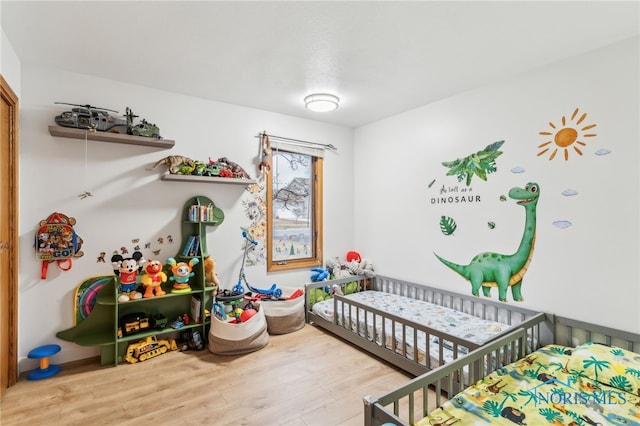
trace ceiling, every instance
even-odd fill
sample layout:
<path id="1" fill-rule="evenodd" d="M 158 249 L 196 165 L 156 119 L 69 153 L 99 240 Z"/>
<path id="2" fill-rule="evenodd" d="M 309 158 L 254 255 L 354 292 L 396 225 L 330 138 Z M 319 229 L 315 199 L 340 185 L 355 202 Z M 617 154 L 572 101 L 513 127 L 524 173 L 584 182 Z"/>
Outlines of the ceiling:
<path id="1" fill-rule="evenodd" d="M 632 37 L 639 35 L 639 1 L 531 1 L 410 1 L 315 1 L 225 1 L 55 1 L 1 0 L 0 5 L 1 26 L 22 64 L 50 67 L 203 98 L 352 127 L 356 127 L 487 84 Z M 340 109 L 325 113 L 314 113 L 304 110 L 303 97 L 311 92 L 331 92 L 341 97 Z M 77 103 L 92 102 L 84 98 Z"/>

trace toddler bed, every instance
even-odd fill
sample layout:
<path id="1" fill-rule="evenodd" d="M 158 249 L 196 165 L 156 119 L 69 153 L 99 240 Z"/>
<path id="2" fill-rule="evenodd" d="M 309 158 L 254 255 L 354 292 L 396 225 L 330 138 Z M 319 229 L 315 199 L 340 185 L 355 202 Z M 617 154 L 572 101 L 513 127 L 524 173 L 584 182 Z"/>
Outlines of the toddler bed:
<path id="1" fill-rule="evenodd" d="M 524 330 L 518 329 L 444 366 L 427 373 L 380 397 L 365 396 L 364 401 L 365 425 L 413 425 L 424 426 L 462 424 L 486 425 L 543 424 L 587 425 L 640 425 L 640 335 L 559 317 L 553 317 L 554 335 L 553 342 L 535 350 L 525 343 L 527 336 Z M 465 368 L 479 379 L 470 386 L 457 379 Z M 450 392 L 444 392 L 443 382 L 449 384 Z"/>
<path id="2" fill-rule="evenodd" d="M 355 276 L 333 280 L 306 284 L 306 321 L 323 328 L 414 375 L 418 375 L 451 361 L 517 328 L 525 328 L 528 338 L 524 343 L 536 348 L 539 341 L 545 314 L 495 301 L 469 296 L 382 276 Z"/>

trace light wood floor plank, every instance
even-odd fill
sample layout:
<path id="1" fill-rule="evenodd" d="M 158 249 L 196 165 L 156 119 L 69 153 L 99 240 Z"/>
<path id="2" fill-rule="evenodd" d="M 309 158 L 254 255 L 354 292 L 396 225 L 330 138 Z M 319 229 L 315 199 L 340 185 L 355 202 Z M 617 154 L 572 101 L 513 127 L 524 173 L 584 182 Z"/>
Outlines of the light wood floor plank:
<path id="1" fill-rule="evenodd" d="M 268 346 L 250 354 L 235 356 L 214 355 L 207 350 L 196 352 L 173 352 L 136 364 L 124 364 L 117 367 L 101 367 L 96 359 L 66 364 L 57 376 L 42 381 L 26 381 L 23 375 L 17 384 L 7 390 L 0 404 L 0 422 L 3 426 L 24 425 L 136 425 L 218 425 L 348 426 L 358 426 L 364 423 L 362 397 L 367 394 L 377 395 L 392 389 L 409 380 L 410 376 L 328 333 L 307 324 L 303 329 L 287 335 L 271 336 Z"/>

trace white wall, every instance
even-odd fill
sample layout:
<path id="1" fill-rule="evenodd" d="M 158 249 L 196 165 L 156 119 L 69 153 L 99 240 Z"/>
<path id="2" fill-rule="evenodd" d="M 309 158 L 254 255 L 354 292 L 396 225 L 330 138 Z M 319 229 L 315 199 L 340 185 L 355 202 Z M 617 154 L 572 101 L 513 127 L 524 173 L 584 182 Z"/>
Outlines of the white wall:
<path id="1" fill-rule="evenodd" d="M 510 188 L 535 180 L 541 188 L 537 212 L 537 239 L 532 261 L 523 281 L 523 306 L 640 333 L 639 224 L 638 160 L 639 156 L 639 41 L 635 38 L 491 86 L 478 89 L 358 128 L 355 134 L 355 181 L 356 249 L 374 262 L 378 273 L 470 294 L 470 284 L 436 259 L 433 252 L 457 264 L 467 264 L 478 253 L 488 251 L 509 254 L 515 252 L 521 238 L 525 211 L 512 200 L 501 202 L 498 196 L 507 194 Z M 483 201 L 472 205 L 430 203 L 443 185 L 464 188 L 454 177 L 445 177 L 447 170 L 441 163 L 469 155 L 498 140 L 506 140 L 497 159 L 498 170 L 484 182 L 475 177 L 470 187 Z M 597 127 L 579 134 L 594 133 L 598 136 L 583 138 L 582 157 L 572 151 L 568 162 L 559 156 L 550 162 L 549 153 L 539 156 L 539 145 L 550 138 L 541 136 L 538 132 L 553 130 L 548 123 L 553 121 L 560 130 L 562 115 L 569 119 L 576 108 L 588 115 L 576 129 L 592 123 Z M 441 215 L 453 217 L 459 226 L 453 236 L 446 236 L 438 229 Z M 558 220 L 569 220 L 573 226 L 562 230 L 551 224 Z M 578 190 L 578 195 L 568 197 L 560 194 L 566 189 Z M 597 149 L 610 149 L 610 155 L 596 156 Z M 526 171 L 519 174 L 510 172 L 517 165 Z M 489 228 L 488 221 L 496 222 L 495 230 Z"/>
<path id="2" fill-rule="evenodd" d="M 353 247 L 353 205 L 346 201 L 353 199 L 353 188 L 347 183 L 353 181 L 353 130 L 263 111 L 209 101 L 67 72 L 23 66 L 22 75 L 20 166 L 20 234 L 19 355 L 23 362 L 21 370 L 33 368 L 24 358 L 29 350 L 37 345 L 56 342 L 64 347 L 56 360 L 63 362 L 92 356 L 98 353 L 97 349 L 57 340 L 55 333 L 72 326 L 74 289 L 83 279 L 96 275 L 113 273 L 109 260 L 113 251 L 125 246 L 131 249 L 133 238 L 152 242 L 152 249 L 161 248 L 160 261 L 176 255 L 180 242 L 180 217 L 185 200 L 196 195 L 209 196 L 225 213 L 224 223 L 208 232 L 208 247 L 217 264 L 217 272 L 225 287 L 231 288 L 237 281 L 243 251 L 241 227 L 250 225 L 242 205 L 242 200 L 252 200 L 250 194 L 240 185 L 160 181 L 160 174 L 165 170 L 147 171 L 156 161 L 170 154 L 179 154 L 203 160 L 225 156 L 241 165 L 255 178 L 259 150 L 257 134 L 264 130 L 271 134 L 335 145 L 339 151 L 326 153 L 324 164 L 324 252 L 326 256 L 342 255 Z M 47 130 L 56 115 L 69 107 L 53 104 L 57 101 L 93 105 L 123 111 L 128 105 L 135 113 L 159 125 L 163 137 L 177 141 L 171 150 L 93 141 L 87 143 L 88 172 L 85 177 L 85 140 L 51 137 Z M 84 257 L 75 260 L 70 271 L 62 272 L 51 264 L 47 280 L 40 280 L 40 264 L 36 260 L 32 243 L 39 221 L 56 211 L 77 219 L 76 231 L 83 240 Z M 281 287 L 301 285 L 309 280 L 310 270 L 267 274 L 264 265 L 247 267 L 246 274 L 251 285 L 262 287 L 277 282 Z M 178 241 L 160 246 L 155 240 L 171 235 Z M 107 252 L 107 263 L 96 262 L 100 252 Z M 77 195 L 89 190 L 94 196 L 82 199 Z M 151 256 L 150 250 L 142 250 L 147 258 Z M 343 197 L 332 197 L 339 192 Z"/>
<path id="3" fill-rule="evenodd" d="M 0 73 L 10 86 L 16 95 L 20 98 L 20 88 L 21 84 L 20 75 L 20 62 L 14 50 L 5 33 L 0 26 Z"/>

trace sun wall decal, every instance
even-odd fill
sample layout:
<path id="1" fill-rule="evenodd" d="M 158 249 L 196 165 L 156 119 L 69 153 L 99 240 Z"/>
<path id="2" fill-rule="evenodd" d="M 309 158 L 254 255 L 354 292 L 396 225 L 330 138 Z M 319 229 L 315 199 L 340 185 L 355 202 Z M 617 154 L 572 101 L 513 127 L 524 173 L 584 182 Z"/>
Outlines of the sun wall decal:
<path id="1" fill-rule="evenodd" d="M 579 155 L 583 155 L 582 149 L 578 146 L 586 146 L 586 143 L 579 139 L 584 138 L 596 137 L 596 133 L 584 133 L 597 126 L 595 124 L 591 124 L 580 127 L 581 123 L 587 118 L 586 112 L 579 115 L 579 108 L 576 107 L 568 121 L 564 115 L 561 120 L 561 127 L 549 121 L 549 126 L 554 130 L 550 131 L 542 131 L 538 133 L 542 136 L 547 137 L 551 136 L 554 139 L 546 141 L 538 146 L 541 150 L 536 156 L 542 156 L 549 152 L 549 160 L 553 160 L 556 156 L 558 151 L 562 150 L 565 161 L 569 159 L 570 148 Z M 556 146 L 549 146 L 552 144 Z"/>

